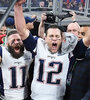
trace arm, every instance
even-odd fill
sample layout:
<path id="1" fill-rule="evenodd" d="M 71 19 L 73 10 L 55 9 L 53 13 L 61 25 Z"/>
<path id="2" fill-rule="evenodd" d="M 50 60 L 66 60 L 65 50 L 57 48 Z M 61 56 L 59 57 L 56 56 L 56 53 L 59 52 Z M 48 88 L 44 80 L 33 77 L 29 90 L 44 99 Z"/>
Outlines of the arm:
<path id="1" fill-rule="evenodd" d="M 87 49 L 90 45 L 90 27 L 81 27 L 80 29 L 80 33 L 85 32 L 85 35 L 81 41 L 83 42 L 81 42 L 79 41 L 76 47 L 73 52 L 74 54 L 74 56 L 80 55 L 79 57 L 84 57 L 85 55 L 85 53 Z M 75 54 L 76 54 L 77 55 L 75 55 Z M 81 54 L 82 54 L 83 55 L 81 55 Z"/>
<path id="2" fill-rule="evenodd" d="M 76 13 L 73 11 L 72 11 L 69 13 L 73 15 L 72 18 L 73 23 L 76 23 L 77 27 L 78 25 L 78 27 L 80 31 L 80 26 L 77 21 L 76 18 Z"/>
<path id="3" fill-rule="evenodd" d="M 15 21 L 15 25 L 17 29 L 17 30 L 19 33 L 22 39 L 23 40 L 24 40 L 28 37 L 30 33 L 26 26 L 26 24 L 23 13 L 23 9 L 21 5 L 19 7 L 18 2 L 14 7 L 14 13 Z"/>
<path id="4" fill-rule="evenodd" d="M 72 18 L 73 23 L 76 23 L 80 31 L 80 26 L 77 21 L 76 18 L 76 13 L 73 11 L 72 11 L 69 13 L 73 15 Z"/>
<path id="5" fill-rule="evenodd" d="M 70 14 L 72 14 L 72 21 L 75 22 L 76 22 L 76 13 L 73 11 L 71 11 Z"/>
<path id="6" fill-rule="evenodd" d="M 87 50 L 88 46 L 84 44 L 86 43 L 82 40 L 78 41 L 78 42 L 74 50 L 73 49 L 73 54 L 75 58 L 81 59 L 85 57 L 85 54 Z"/>
<path id="7" fill-rule="evenodd" d="M 39 36 L 44 39 L 45 36 L 44 35 L 45 29 L 44 20 L 46 20 L 46 18 L 47 18 L 45 13 L 44 12 L 41 16 L 41 21 L 39 25 L 38 33 L 38 37 Z"/>
<path id="8" fill-rule="evenodd" d="M 78 42 L 74 50 L 73 51 L 74 57 L 77 58 L 81 59 L 81 58 L 85 57 L 85 53 L 86 53 L 88 47 L 84 45 L 83 40 L 82 40 L 78 41 Z"/>
<path id="9" fill-rule="evenodd" d="M 22 6 L 17 2 L 15 6 L 14 5 L 14 9 L 15 15 L 14 14 L 15 20 L 15 25 L 17 29 L 17 30 L 21 37 L 27 50 L 31 51 L 31 52 L 35 49 L 36 45 L 36 41 L 31 34 L 27 28 L 26 25 L 23 13 L 22 8 Z M 19 0 L 22 1 L 24 0 Z M 22 3 L 21 2 L 21 4 L 22 4 Z"/>

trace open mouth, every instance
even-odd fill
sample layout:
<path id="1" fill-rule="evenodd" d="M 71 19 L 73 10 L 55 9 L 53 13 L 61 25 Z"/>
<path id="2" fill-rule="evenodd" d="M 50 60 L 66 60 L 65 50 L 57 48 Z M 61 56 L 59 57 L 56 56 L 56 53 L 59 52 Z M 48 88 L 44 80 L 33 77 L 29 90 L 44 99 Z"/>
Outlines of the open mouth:
<path id="1" fill-rule="evenodd" d="M 17 54 L 18 53 L 20 52 L 20 47 L 18 46 L 19 47 L 15 47 L 14 50 Z"/>
<path id="2" fill-rule="evenodd" d="M 52 43 L 52 49 L 55 50 L 57 49 L 57 43 Z"/>

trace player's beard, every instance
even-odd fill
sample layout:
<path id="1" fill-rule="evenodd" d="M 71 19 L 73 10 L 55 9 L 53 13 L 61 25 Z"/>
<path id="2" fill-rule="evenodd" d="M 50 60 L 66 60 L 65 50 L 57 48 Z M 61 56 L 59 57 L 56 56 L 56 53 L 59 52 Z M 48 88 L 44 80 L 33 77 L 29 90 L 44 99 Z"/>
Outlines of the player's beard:
<path id="1" fill-rule="evenodd" d="M 14 50 L 15 49 L 11 46 L 8 46 L 8 50 L 12 56 L 13 57 L 17 59 L 21 57 L 22 55 L 23 57 L 24 51 L 24 45 L 20 45 L 19 49 L 20 47 L 20 53 L 17 54 Z"/>

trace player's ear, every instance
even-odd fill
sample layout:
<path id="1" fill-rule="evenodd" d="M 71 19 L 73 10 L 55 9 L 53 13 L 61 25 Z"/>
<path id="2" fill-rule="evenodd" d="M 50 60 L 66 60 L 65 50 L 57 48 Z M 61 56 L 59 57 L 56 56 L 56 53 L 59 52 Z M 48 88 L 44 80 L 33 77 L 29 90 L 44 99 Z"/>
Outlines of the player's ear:
<path id="1" fill-rule="evenodd" d="M 66 42 L 65 36 L 63 31 L 62 36 L 62 42 Z"/>
<path id="2" fill-rule="evenodd" d="M 45 41 L 47 41 L 46 35 L 44 38 Z"/>

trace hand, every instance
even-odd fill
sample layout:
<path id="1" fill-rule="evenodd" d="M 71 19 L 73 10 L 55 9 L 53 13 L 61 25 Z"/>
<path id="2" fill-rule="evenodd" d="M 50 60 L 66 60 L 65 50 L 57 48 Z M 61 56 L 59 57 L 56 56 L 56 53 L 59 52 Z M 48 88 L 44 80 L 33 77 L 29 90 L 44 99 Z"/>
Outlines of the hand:
<path id="1" fill-rule="evenodd" d="M 37 18 L 37 16 L 35 15 L 30 16 L 33 18 Z"/>
<path id="2" fill-rule="evenodd" d="M 41 16 L 41 20 L 44 21 L 48 18 L 47 17 L 45 13 L 42 13 Z"/>
<path id="3" fill-rule="evenodd" d="M 75 21 L 76 19 L 76 13 L 73 11 L 71 11 L 70 14 L 74 15 L 72 17 L 72 21 Z"/>
<path id="4" fill-rule="evenodd" d="M 17 0 L 16 5 L 20 5 L 19 6 L 27 1 L 25 0 Z"/>

